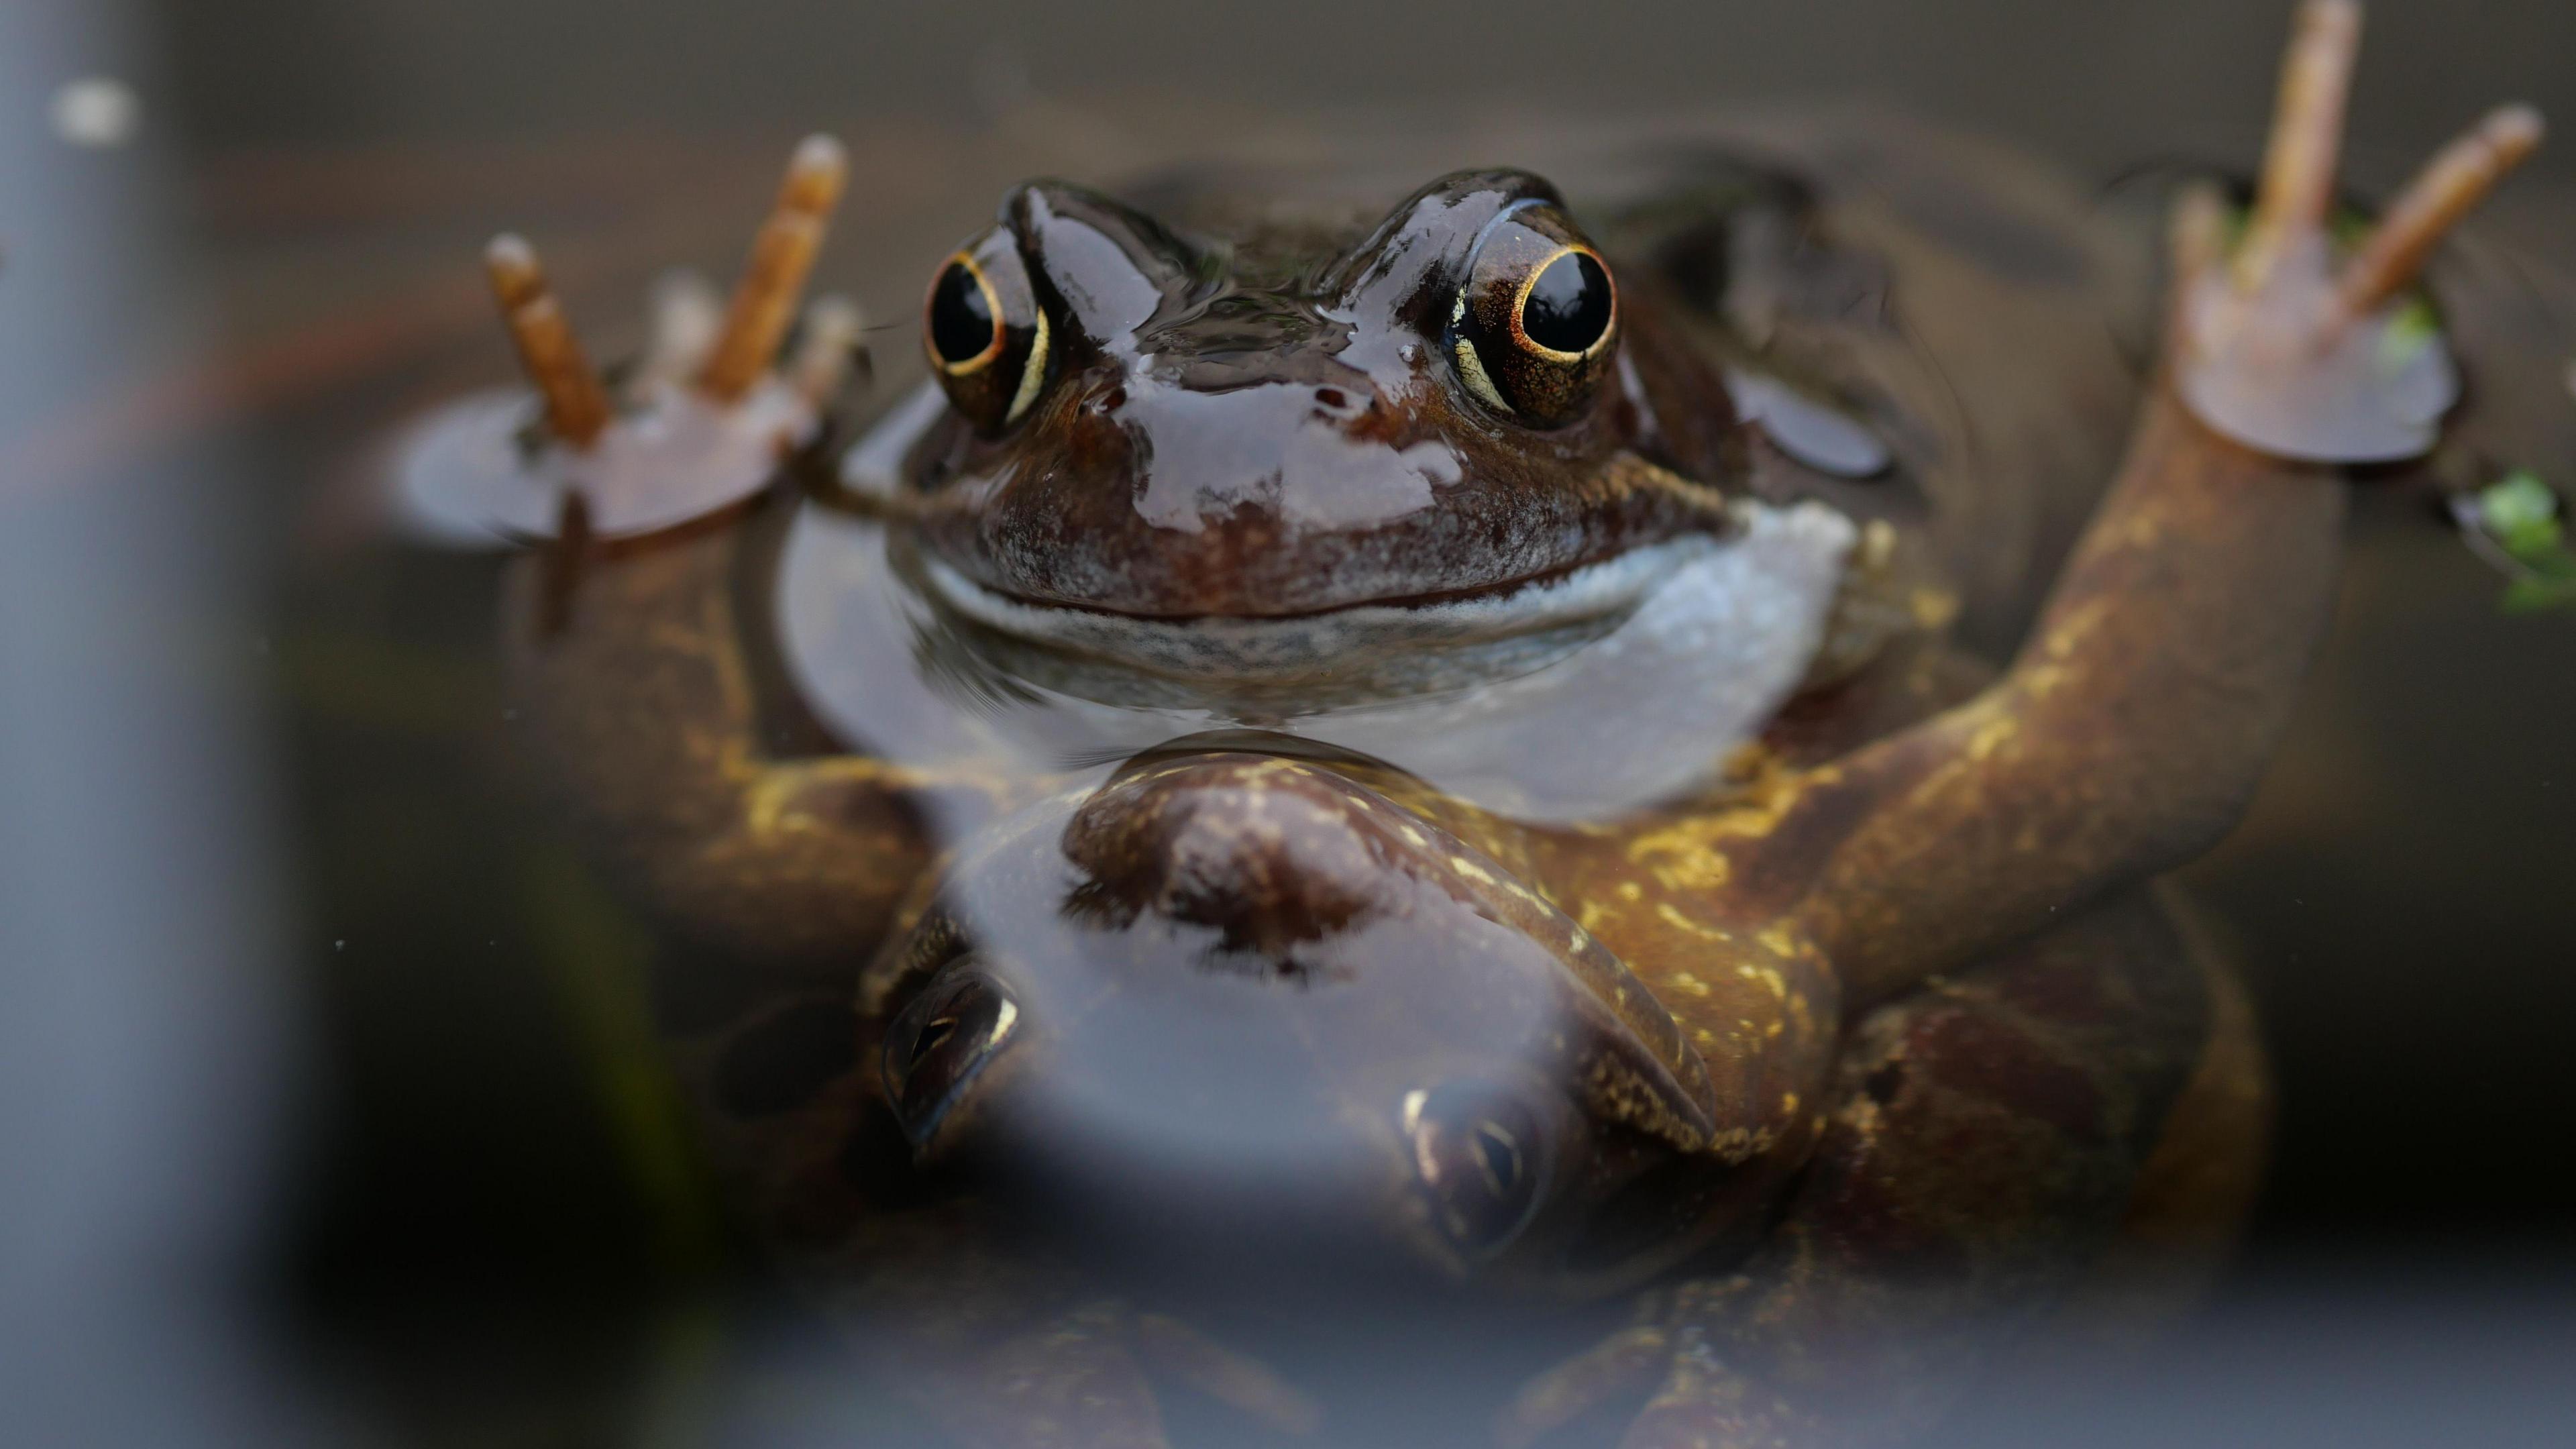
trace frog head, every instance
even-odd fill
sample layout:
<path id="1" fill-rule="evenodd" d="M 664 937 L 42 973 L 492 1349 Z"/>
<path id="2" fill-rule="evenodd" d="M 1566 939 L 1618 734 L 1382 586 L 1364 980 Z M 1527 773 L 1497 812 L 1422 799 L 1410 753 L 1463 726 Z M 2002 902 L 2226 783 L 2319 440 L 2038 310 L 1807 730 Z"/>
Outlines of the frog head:
<path id="1" fill-rule="evenodd" d="M 1172 674 L 1215 673 L 1233 679 L 1319 667 L 1383 637 L 1484 641 L 1570 627 L 1629 608 L 1677 558 L 1730 528 L 1722 475 L 1731 423 L 1697 363 L 1622 304 L 1619 282 L 1548 183 L 1521 171 L 1467 171 L 1428 184 L 1370 228 L 1244 227 L 1236 237 L 1184 235 L 1097 193 L 1058 183 L 1027 184 L 1007 197 L 998 221 L 941 265 L 925 301 L 924 344 L 947 405 L 907 457 L 932 592 L 976 621 L 1022 641 L 1051 642 Z"/>

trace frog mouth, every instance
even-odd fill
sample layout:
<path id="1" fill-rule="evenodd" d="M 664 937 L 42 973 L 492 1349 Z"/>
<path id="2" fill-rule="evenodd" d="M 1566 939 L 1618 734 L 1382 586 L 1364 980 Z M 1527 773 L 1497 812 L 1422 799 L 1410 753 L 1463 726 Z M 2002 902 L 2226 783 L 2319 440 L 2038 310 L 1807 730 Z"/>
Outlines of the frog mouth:
<path id="1" fill-rule="evenodd" d="M 1617 629 L 1664 581 L 1721 546 L 1713 535 L 1693 534 L 1631 549 L 1592 563 L 1471 592 L 1410 601 L 1373 601 L 1299 615 L 1146 617 L 1023 599 L 989 588 L 932 555 L 921 558 L 920 579 L 933 603 L 980 643 L 1001 648 L 1003 665 L 1042 683 L 1061 684 L 1069 672 L 1089 676 L 1074 692 L 1101 697 L 1097 666 L 1108 665 L 1129 677 L 1115 702 L 1180 704 L 1286 694 L 1309 706 L 1357 697 L 1397 699 L 1532 672 Z"/>

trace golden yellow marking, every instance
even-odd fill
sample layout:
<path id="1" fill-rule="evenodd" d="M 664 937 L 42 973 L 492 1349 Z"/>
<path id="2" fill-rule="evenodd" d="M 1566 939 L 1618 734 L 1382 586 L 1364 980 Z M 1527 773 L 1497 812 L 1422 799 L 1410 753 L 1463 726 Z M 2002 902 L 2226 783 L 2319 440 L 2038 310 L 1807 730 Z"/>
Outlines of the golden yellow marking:
<path id="1" fill-rule="evenodd" d="M 1483 884 L 1492 885 L 1498 884 L 1495 877 L 1471 859 L 1463 855 L 1451 856 L 1450 863 L 1454 871 L 1463 876 Z"/>
<path id="2" fill-rule="evenodd" d="M 1929 588 L 1919 588 L 1912 591 L 1908 600 L 1909 612 L 1917 628 L 1928 631 L 1945 628 L 1955 620 L 1961 607 L 1957 596 L 1947 591 Z"/>
<path id="3" fill-rule="evenodd" d="M 933 361 L 947 376 L 959 378 L 968 377 L 991 365 L 1004 349 L 1007 331 L 1001 299 L 980 264 L 969 254 L 962 250 L 953 254 L 933 278 L 930 296 L 925 299 L 925 332 L 928 328 L 927 314 L 950 267 L 962 267 L 983 298 L 992 324 L 990 337 L 985 347 L 973 357 L 953 363 L 933 352 Z"/>
<path id="4" fill-rule="evenodd" d="M 1641 884 L 1632 880 L 1619 883 L 1615 892 L 1622 901 L 1633 904 L 1642 900 L 1643 889 Z"/>
<path id="5" fill-rule="evenodd" d="M 1769 837 L 1809 785 L 1830 784 L 1837 776 L 1823 770 L 1800 776 L 1764 752 L 1746 751 L 1730 764 L 1746 776 L 1748 788 L 1745 798 L 1704 814 L 1682 818 L 1660 829 L 1641 834 L 1628 845 L 1628 858 L 1672 889 L 1705 891 L 1723 887 L 1731 878 L 1731 860 L 1716 848 L 1719 841 Z"/>
<path id="6" fill-rule="evenodd" d="M 1691 972 L 1673 972 L 1669 979 L 1675 988 L 1687 994 L 1702 997 L 1709 996 L 1714 988 Z"/>
<path id="7" fill-rule="evenodd" d="M 2073 676 L 2073 671 L 2064 665 L 2053 663 L 2034 663 L 2023 668 L 2018 682 L 2023 692 L 2034 699 L 2044 699 L 2061 687 Z"/>
<path id="8" fill-rule="evenodd" d="M 1806 943 L 1795 931 L 1785 924 L 1774 924 L 1761 931 L 1756 938 L 1765 948 L 1782 957 L 1794 958 L 1800 955 Z"/>
<path id="9" fill-rule="evenodd" d="M 1525 274 L 1515 294 L 1508 321 L 1510 334 L 1515 344 L 1537 357 L 1563 365 L 1578 365 L 1598 356 L 1612 341 L 1618 326 L 1617 288 L 1605 261 L 1589 247 L 1565 244 L 1543 258 Z M 1612 292 L 1610 317 L 1600 336 L 1580 353 L 1546 347 L 1527 336 L 1524 323 L 1524 313 L 1528 298 L 1540 276 L 1557 261 L 1569 254 L 1591 256 Z"/>
<path id="10" fill-rule="evenodd" d="M 1884 568 L 1893 556 L 1898 539 L 1894 526 L 1885 519 L 1872 519 L 1866 525 L 1854 550 L 1854 560 L 1861 568 L 1874 571 Z"/>
<path id="11" fill-rule="evenodd" d="M 2093 599 L 2077 607 L 2065 618 L 2052 624 L 2040 638 L 2041 652 L 2051 659 L 2064 660 L 2082 648 L 2090 637 L 2108 620 L 2111 606 L 2109 600 Z"/>
<path id="12" fill-rule="evenodd" d="M 1462 378 L 1480 399 L 1507 414 L 1515 411 L 1504 399 L 1485 369 L 1471 341 L 1461 336 L 1456 341 L 1454 351 Z"/>
<path id="13" fill-rule="evenodd" d="M 1773 968 L 1743 965 L 1738 967 L 1738 974 L 1745 979 L 1758 982 L 1770 990 L 1776 999 L 1786 1000 L 1788 995 L 1785 981 L 1779 972 Z"/>
<path id="14" fill-rule="evenodd" d="M 1798 1111 L 1802 1100 L 1797 1092 L 1791 1091 L 1784 1093 L 1781 1103 L 1780 1111 L 1785 1116 L 1794 1116 Z"/>
<path id="15" fill-rule="evenodd" d="M 1981 762 L 1987 760 L 2016 740 L 2020 731 L 2019 721 L 2011 716 L 2001 716 L 1987 721 L 1980 725 L 1970 739 L 1967 752 L 1970 759 Z"/>
<path id="16" fill-rule="evenodd" d="M 1036 314 L 1035 330 L 1028 360 L 1024 366 L 1019 386 L 1003 420 L 1006 426 L 1017 422 L 1033 403 L 1039 393 L 1051 348 L 1051 327 L 1046 310 L 1039 308 Z"/>
<path id="17" fill-rule="evenodd" d="M 1723 930 L 1694 921 L 1668 902 L 1658 904 L 1656 911 L 1658 918 L 1674 928 L 1704 940 L 1713 941 L 1727 941 L 1732 937 Z"/>

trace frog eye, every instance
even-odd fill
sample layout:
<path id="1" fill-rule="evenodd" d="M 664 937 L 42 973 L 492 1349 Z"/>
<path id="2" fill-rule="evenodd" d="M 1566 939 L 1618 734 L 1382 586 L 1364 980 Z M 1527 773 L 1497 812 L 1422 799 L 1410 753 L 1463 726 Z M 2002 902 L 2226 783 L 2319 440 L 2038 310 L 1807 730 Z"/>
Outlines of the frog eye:
<path id="1" fill-rule="evenodd" d="M 1618 328 L 1617 288 L 1602 257 L 1552 208 L 1532 207 L 1509 214 L 1490 227 L 1478 245 L 1451 311 L 1448 346 L 1460 380 L 1483 404 L 1534 427 L 1560 427 L 1577 416 L 1606 373 Z"/>
<path id="2" fill-rule="evenodd" d="M 882 1077 L 888 1101 L 908 1137 L 918 1146 L 930 1139 L 969 1086 L 1009 1038 L 1019 1017 L 1016 1002 L 1001 985 L 978 971 L 955 971 L 927 988 L 897 1016 L 887 1032 L 883 1050 Z"/>
<path id="3" fill-rule="evenodd" d="M 924 304 L 924 342 L 929 361 L 954 406 L 983 434 L 997 434 L 1019 421 L 1043 390 L 1051 353 L 1051 327 L 1028 282 L 1027 273 L 1007 233 L 997 231 L 977 245 L 953 254 L 935 276 Z"/>
<path id="4" fill-rule="evenodd" d="M 1001 305 L 991 283 L 974 259 L 962 253 L 951 258 L 933 284 L 926 306 L 925 322 L 927 339 L 935 363 L 950 377 L 970 376 L 991 364 L 1001 353 L 1007 340 L 1001 318 Z"/>
<path id="5" fill-rule="evenodd" d="M 1432 1218 L 1444 1237 L 1462 1253 L 1474 1259 L 1493 1255 L 1515 1238 L 1532 1217 L 1546 1176 L 1546 1149 L 1537 1114 L 1515 1098 L 1494 1088 L 1468 1085 L 1411 1094 L 1404 1104 L 1404 1124 L 1410 1138 L 1416 1175 L 1429 1201 Z"/>
<path id="6" fill-rule="evenodd" d="M 1607 271 L 1599 256 L 1587 248 L 1567 245 L 1529 274 L 1516 300 L 1512 318 L 1513 340 L 1526 350 L 1552 361 L 1579 364 L 1592 350 L 1607 343 L 1615 311 L 1615 293 Z"/>

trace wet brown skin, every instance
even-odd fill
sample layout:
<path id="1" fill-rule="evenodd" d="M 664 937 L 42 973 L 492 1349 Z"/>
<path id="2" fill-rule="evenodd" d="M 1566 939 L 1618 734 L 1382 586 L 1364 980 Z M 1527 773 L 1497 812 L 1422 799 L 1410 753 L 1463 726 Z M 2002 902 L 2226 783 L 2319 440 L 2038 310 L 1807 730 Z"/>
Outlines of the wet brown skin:
<path id="1" fill-rule="evenodd" d="M 1523 407 L 1508 414 L 1472 396 L 1459 377 L 1451 307 L 1493 233 L 1518 221 L 1571 231 L 1554 190 L 1532 175 L 1466 172 L 1426 187 L 1373 229 L 1186 239 L 1121 204 L 1064 184 L 1031 185 L 1008 198 L 994 232 L 965 249 L 1021 273 L 1051 318 L 1044 389 L 1029 416 L 997 433 L 953 414 L 917 450 L 912 469 L 927 501 L 920 534 L 939 556 L 985 587 L 1022 600 L 1155 617 L 1264 616 L 1471 593 L 1554 574 L 1687 531 L 1725 528 L 1715 488 L 1730 477 L 1731 414 L 1724 390 L 1648 305 L 1624 309 L 1613 367 L 1519 369 Z M 1482 336 L 1484 366 L 1505 368 L 1504 342 Z"/>
<path id="2" fill-rule="evenodd" d="M 1050 798 L 1048 779 L 930 779 L 862 756 L 778 757 L 754 685 L 767 631 L 743 579 L 784 500 L 581 558 L 566 612 L 546 623 L 539 566 L 520 571 L 508 644 L 530 747 L 651 908 L 692 941 L 735 1003 L 674 1037 L 749 1212 L 967 1443 L 1159 1443 L 1151 1369 L 1285 1423 L 1308 1412 L 1283 1386 L 1016 1240 L 996 1206 L 916 1170 L 1000 1145 L 1051 1083 L 1024 1056 L 1001 1052 L 935 1120 L 907 1120 L 904 1010 L 972 967 L 1025 994 L 1065 961 L 1104 951 L 1152 992 L 1172 940 L 1212 932 L 1237 965 L 1354 981 L 1428 1042 L 1469 1004 L 1464 940 L 1509 934 L 1495 977 L 1565 1004 L 1563 1041 L 1506 1044 L 1569 1100 L 1550 1128 L 1565 1170 L 1520 1236 L 1454 1269 L 1472 1280 L 1583 1298 L 1646 1288 L 1637 1325 L 1533 1387 L 1505 1416 L 1507 1437 L 1538 1433 L 1604 1395 L 1651 1393 L 1630 1443 L 1871 1442 L 1921 1424 L 2003 1338 L 2064 1300 L 2139 1204 L 2222 1228 L 2260 1156 L 2261 1070 L 2232 987 L 2141 888 L 2230 826 L 2281 726 L 2330 593 L 2344 499 L 2336 471 L 2264 458 L 2209 433 L 2157 386 L 2142 407 L 2126 463 L 2017 658 L 1998 676 L 1947 647 L 1935 615 L 1852 678 L 1795 701 L 1721 789 L 1640 816 L 1544 830 L 1476 810 L 1373 763 L 1215 739 L 1140 757 L 1092 790 Z M 1494 588 L 1696 527 L 1748 445 L 1653 266 L 1620 264 L 1624 363 L 1562 429 L 1533 429 L 1480 409 L 1430 347 L 1461 256 L 1455 220 L 1422 225 L 1419 201 L 1356 243 L 1296 232 L 1309 272 L 1240 237 L 1221 285 L 1205 251 L 1063 188 L 1032 188 L 1007 205 L 1005 232 L 1058 302 L 1149 277 L 1123 314 L 1067 310 L 1060 370 L 1017 432 L 945 422 L 914 456 L 929 548 L 1000 593 L 1123 614 L 1256 616 Z M 1144 522 L 1172 397 L 1219 383 L 1344 392 L 1323 423 L 1393 451 L 1428 445 L 1461 464 L 1434 506 L 1393 513 L 1184 477 L 1199 529 Z M 1339 319 L 1387 257 L 1432 259 L 1379 310 Z M 1352 1226 L 1421 1220 L 1403 1186 L 1343 1207 Z M 1050 923 L 995 943 L 982 900 L 1018 901 Z M 1354 1076 L 1402 1058 L 1403 1031 L 1349 1040 Z M 1051 246 L 1038 214 L 1074 214 L 1114 248 Z M 1253 432 L 1236 449 L 1274 464 L 1287 439 Z M 935 802 L 952 823 L 944 861 L 923 821 Z M 1512 193 L 1488 173 L 1451 191 Z M 1207 290 L 1254 302 L 1211 312 Z"/>

